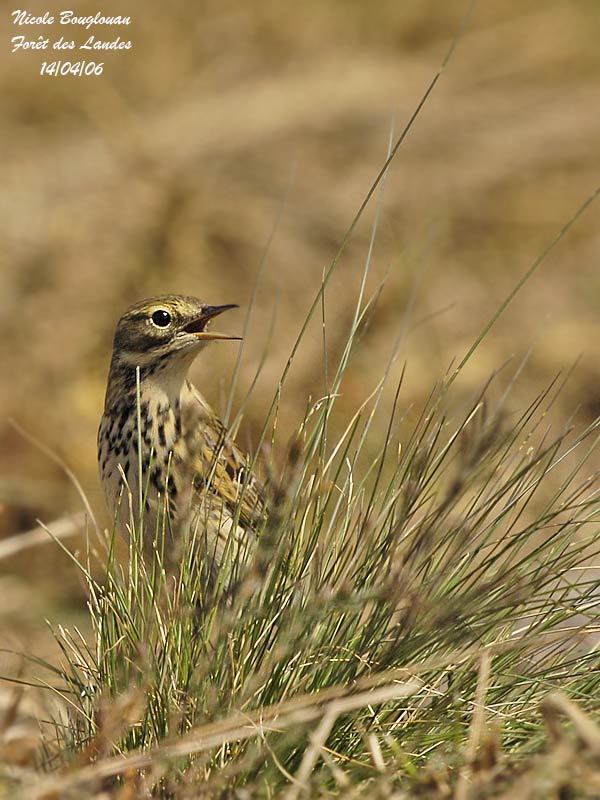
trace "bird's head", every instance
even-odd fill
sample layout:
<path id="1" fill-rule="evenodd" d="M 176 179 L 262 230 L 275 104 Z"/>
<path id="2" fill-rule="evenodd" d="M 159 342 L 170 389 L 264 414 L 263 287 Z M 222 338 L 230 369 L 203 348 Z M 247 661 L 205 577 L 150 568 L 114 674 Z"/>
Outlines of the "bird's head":
<path id="1" fill-rule="evenodd" d="M 115 331 L 111 372 L 133 371 L 138 365 L 147 376 L 156 370 L 173 377 L 185 374 L 191 363 L 201 349 L 213 340 L 235 340 L 239 337 L 209 330 L 211 321 L 226 310 L 236 308 L 236 304 L 220 305 L 208 305 L 194 297 L 175 295 L 164 295 L 151 298 L 137 303 L 128 309 L 119 320 Z"/>

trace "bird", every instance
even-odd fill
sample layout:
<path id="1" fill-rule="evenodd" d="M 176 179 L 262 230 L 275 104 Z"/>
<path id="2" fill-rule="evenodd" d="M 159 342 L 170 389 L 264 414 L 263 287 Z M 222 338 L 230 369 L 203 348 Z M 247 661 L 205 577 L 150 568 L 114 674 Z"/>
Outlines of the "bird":
<path id="1" fill-rule="evenodd" d="M 228 546 L 245 547 L 254 539 L 265 509 L 264 490 L 246 454 L 238 447 L 226 427 L 188 377 L 188 371 L 199 353 L 211 342 L 241 338 L 209 330 L 212 319 L 238 305 L 207 305 L 196 297 L 170 294 L 145 299 L 131 306 L 119 319 L 115 331 L 103 413 L 98 430 L 98 461 L 100 477 L 109 510 L 117 526 L 130 536 L 136 525 L 140 528 L 144 553 L 158 548 L 170 569 L 182 558 L 182 541 L 191 539 L 196 557 L 203 559 L 211 577 L 221 568 Z"/>

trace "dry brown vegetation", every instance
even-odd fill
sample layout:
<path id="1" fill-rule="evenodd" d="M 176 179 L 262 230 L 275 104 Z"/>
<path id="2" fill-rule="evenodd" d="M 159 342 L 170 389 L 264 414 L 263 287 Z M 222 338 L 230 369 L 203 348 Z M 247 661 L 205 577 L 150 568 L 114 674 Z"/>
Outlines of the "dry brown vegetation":
<path id="1" fill-rule="evenodd" d="M 464 2 L 309 0 L 303 3 L 183 2 L 130 2 L 132 52 L 108 55 L 102 78 L 40 78 L 38 54 L 2 54 L 0 117 L 1 280 L 0 535 L 9 537 L 82 507 L 63 470 L 8 423 L 10 417 L 64 461 L 78 477 L 96 513 L 105 514 L 97 478 L 95 441 L 115 320 L 130 302 L 160 292 L 184 292 L 218 303 L 238 302 L 243 310 L 228 325 L 239 331 L 259 272 L 260 280 L 234 401 L 241 402 L 267 347 L 265 365 L 245 411 L 239 439 L 251 448 L 301 323 L 349 224 L 385 158 L 391 124 L 396 132 L 405 124 L 438 67 L 465 9 Z M 377 383 L 401 326 L 406 326 L 397 371 L 408 364 L 401 403 L 419 406 L 456 356 L 460 358 L 522 273 L 599 182 L 600 100 L 600 12 L 593 0 L 549 0 L 545 3 L 501 1 L 477 6 L 460 45 L 387 176 L 369 289 L 387 275 L 387 283 L 345 377 L 339 411 L 349 417 Z M 557 418 L 587 424 L 599 415 L 599 206 L 582 217 L 505 314 L 461 377 L 458 395 L 470 391 L 511 358 L 515 366 L 531 351 L 512 401 L 528 400 L 580 359 L 554 408 Z M 38 545 L 2 560 L 1 647 L 46 650 L 43 616 L 64 622 L 81 616 L 86 593 L 65 557 Z M 327 290 L 328 352 L 338 355 L 351 320 L 374 215 L 369 209 Z M 286 382 L 279 431 L 283 444 L 312 399 L 324 393 L 320 320 L 315 320 Z M 194 379 L 217 409 L 224 409 L 236 351 L 225 344 L 209 351 L 194 368 Z M 14 33 L 5 11 L 0 26 L 4 42 Z M 101 6 L 105 13 L 125 13 L 116 0 Z M 94 14 L 97 6 L 84 0 L 77 12 Z M 14 661 L 5 656 L 0 673 L 14 668 Z"/>

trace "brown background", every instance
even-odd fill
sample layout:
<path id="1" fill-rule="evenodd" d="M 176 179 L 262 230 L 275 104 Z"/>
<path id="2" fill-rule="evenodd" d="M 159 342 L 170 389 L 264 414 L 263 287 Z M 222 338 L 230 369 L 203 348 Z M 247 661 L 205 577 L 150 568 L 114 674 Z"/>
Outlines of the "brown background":
<path id="1" fill-rule="evenodd" d="M 96 510 L 104 509 L 96 475 L 95 440 L 115 320 L 130 302 L 162 291 L 193 293 L 212 303 L 239 302 L 243 310 L 227 318 L 227 330 L 239 332 L 266 247 L 275 226 L 246 343 L 235 403 L 241 402 L 260 361 L 275 313 L 264 369 L 246 410 L 239 439 L 251 448 L 299 327 L 346 229 L 385 158 L 391 124 L 401 130 L 439 66 L 467 5 L 463 2 L 312 0 L 301 2 L 103 2 L 101 12 L 132 15 L 129 28 L 14 28 L 8 10 L 2 12 L 0 212 L 0 372 L 0 530 L 5 537 L 82 507 L 76 493 L 59 467 L 7 424 L 11 416 L 75 470 Z M 378 381 L 401 324 L 406 326 L 395 376 L 408 363 L 401 403 L 418 406 L 455 357 L 461 357 L 519 277 L 600 181 L 600 8 L 594 0 L 498 1 L 477 6 L 462 41 L 388 175 L 368 287 L 371 292 L 388 272 L 387 285 L 345 380 L 337 424 L 342 424 Z M 521 359 L 532 350 L 512 400 L 515 409 L 541 391 L 557 372 L 580 360 L 556 407 L 558 420 L 573 416 L 581 427 L 598 415 L 600 201 L 572 229 L 487 338 L 456 387 L 456 403 L 512 357 L 498 384 L 505 387 Z M 0 590 L 5 600 L 0 622 L 9 645 L 38 633 L 44 614 L 65 623 L 82 609 L 84 594 L 67 559 L 48 545 L 1 564 Z M 133 50 L 82 57 L 106 62 L 102 77 L 40 77 L 39 66 L 51 53 L 9 53 L 9 37 L 17 34 L 132 39 Z M 367 250 L 374 208 L 368 210 L 329 287 L 326 304 L 329 356 L 333 361 L 345 339 Z M 297 357 L 283 396 L 279 439 L 283 444 L 309 402 L 324 393 L 320 329 L 317 319 Z M 194 367 L 193 378 L 216 408 L 223 409 L 236 353 L 234 344 L 214 346 Z M 97 5 L 79 1 L 76 14 L 95 14 Z M 62 7 L 51 4 L 29 9 L 37 13 Z"/>

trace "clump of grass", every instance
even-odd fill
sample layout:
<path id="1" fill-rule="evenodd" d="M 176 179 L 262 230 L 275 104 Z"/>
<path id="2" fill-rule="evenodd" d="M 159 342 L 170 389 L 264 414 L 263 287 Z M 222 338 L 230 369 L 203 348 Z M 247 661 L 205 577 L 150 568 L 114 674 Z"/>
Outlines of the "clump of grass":
<path id="1" fill-rule="evenodd" d="M 510 412 L 508 391 L 493 403 L 489 386 L 460 414 L 450 411 L 452 377 L 436 389 L 421 412 L 402 410 L 402 380 L 397 386 L 385 436 L 371 461 L 370 423 L 379 412 L 390 369 L 336 439 L 330 432 L 343 376 L 368 300 L 356 315 L 328 395 L 308 409 L 281 465 L 267 464 L 268 509 L 255 543 L 244 551 L 232 545 L 217 579 L 209 582 L 192 536 L 184 545 L 178 571 L 167 569 L 161 547 L 142 547 L 142 525 L 132 517 L 129 559 L 122 564 L 115 555 L 115 532 L 105 534 L 102 579 L 93 578 L 93 550 L 82 560 L 72 557 L 88 585 L 92 640 L 59 627 L 56 635 L 65 655 L 54 681 L 65 710 L 46 731 L 40 765 L 49 775 L 29 774 L 23 785 L 34 796 L 93 796 L 102 790 L 121 796 L 208 797 L 225 796 L 326 796 L 342 791 L 382 797 L 394 792 L 466 797 L 475 784 L 491 798 L 499 787 L 535 787 L 549 779 L 543 747 L 550 740 L 554 748 L 553 785 L 592 785 L 597 779 L 595 748 L 600 735 L 581 709 L 598 712 L 598 659 L 592 638 L 597 614 L 596 581 L 590 566 L 598 553 L 598 483 L 586 466 L 598 440 L 600 420 L 579 433 L 543 428 L 559 387 L 556 381 L 519 413 Z M 565 714 L 579 737 L 571 740 L 558 720 Z M 581 754 L 576 771 L 568 765 L 578 746 Z"/>
<path id="2" fill-rule="evenodd" d="M 264 796 L 315 795 L 346 786 L 373 787 L 382 782 L 398 790 L 420 784 L 438 763 L 452 784 L 463 774 L 474 710 L 484 717 L 468 769 L 474 771 L 486 745 L 495 760 L 502 749 L 515 755 L 516 763 L 538 751 L 546 737 L 539 715 L 540 702 L 555 687 L 571 694 L 582 706 L 597 711 L 598 660 L 586 639 L 594 612 L 595 580 L 584 571 L 597 551 L 598 484 L 584 472 L 600 423 L 576 435 L 565 431 L 553 436 L 539 428 L 553 399 L 551 386 L 514 419 L 507 411 L 505 397 L 492 407 L 482 394 L 457 421 L 446 410 L 445 387 L 441 385 L 415 420 L 396 420 L 397 402 L 377 456 L 359 475 L 357 468 L 380 392 L 358 411 L 336 444 L 323 447 L 336 401 L 332 395 L 310 409 L 279 471 L 272 467 L 268 478 L 269 510 L 256 546 L 245 554 L 231 548 L 232 560 L 208 590 L 192 542 L 188 542 L 176 576 L 165 569 L 159 548 L 151 559 L 143 557 L 138 525 L 133 526 L 128 563 L 119 564 L 110 538 L 104 581 L 93 580 L 88 564 L 77 562 L 89 585 L 93 643 L 63 629 L 58 633 L 65 657 L 63 694 L 70 708 L 69 720 L 47 744 L 48 764 L 62 765 L 58 785 L 92 790 L 134 780 L 165 796 L 217 796 L 236 787 Z"/>

